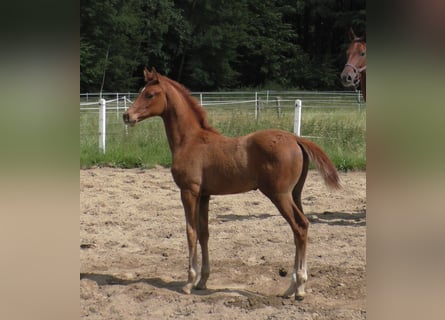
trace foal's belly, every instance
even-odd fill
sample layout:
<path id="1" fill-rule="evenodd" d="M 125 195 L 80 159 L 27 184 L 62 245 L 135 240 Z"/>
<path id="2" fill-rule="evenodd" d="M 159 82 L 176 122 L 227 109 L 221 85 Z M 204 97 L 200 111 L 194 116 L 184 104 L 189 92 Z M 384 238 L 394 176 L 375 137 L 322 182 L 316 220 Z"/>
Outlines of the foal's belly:
<path id="1" fill-rule="evenodd" d="M 202 194 L 212 195 L 216 195 L 233 194 L 246 192 L 252 190 L 257 189 L 257 181 L 253 178 L 248 175 L 242 174 L 225 175 L 215 172 L 213 173 L 204 175 L 201 187 Z"/>

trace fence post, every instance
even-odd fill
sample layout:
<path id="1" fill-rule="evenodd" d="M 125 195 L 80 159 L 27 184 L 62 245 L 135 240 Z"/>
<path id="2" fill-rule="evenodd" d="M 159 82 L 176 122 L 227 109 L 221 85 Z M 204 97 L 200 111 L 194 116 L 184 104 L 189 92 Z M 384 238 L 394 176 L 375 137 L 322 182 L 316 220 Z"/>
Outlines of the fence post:
<path id="1" fill-rule="evenodd" d="M 256 120 L 258 120 L 260 116 L 261 112 L 261 106 L 262 100 L 261 102 L 261 97 L 257 97 L 256 101 L 255 112 Z"/>
<path id="2" fill-rule="evenodd" d="M 276 102 L 277 114 L 278 118 L 281 118 L 281 106 L 280 101 L 281 97 L 279 96 L 276 97 Z"/>
<path id="3" fill-rule="evenodd" d="M 125 95 L 123 99 L 124 101 L 124 109 L 126 113 L 127 110 L 127 99 Z M 128 135 L 128 126 L 129 125 L 125 124 L 125 134 Z"/>
<path id="4" fill-rule="evenodd" d="M 295 105 L 294 124 L 294 134 L 300 136 L 301 124 L 301 115 L 302 101 L 298 99 L 296 100 L 295 101 Z"/>
<path id="5" fill-rule="evenodd" d="M 116 119 L 119 119 L 119 93 L 116 93 Z"/>
<path id="6" fill-rule="evenodd" d="M 258 117 L 258 108 L 259 110 L 258 101 L 258 94 L 259 93 L 255 92 L 255 118 L 257 121 Z"/>
<path id="7" fill-rule="evenodd" d="M 361 107 L 361 91 L 360 89 L 356 92 L 358 92 L 357 100 L 358 104 L 358 111 L 360 111 Z"/>
<path id="8" fill-rule="evenodd" d="M 200 96 L 200 104 L 202 107 L 203 103 L 203 95 L 201 91 Z"/>
<path id="9" fill-rule="evenodd" d="M 105 153 L 106 141 L 106 100 L 102 98 L 99 101 L 99 149 L 103 152 L 101 153 Z"/>

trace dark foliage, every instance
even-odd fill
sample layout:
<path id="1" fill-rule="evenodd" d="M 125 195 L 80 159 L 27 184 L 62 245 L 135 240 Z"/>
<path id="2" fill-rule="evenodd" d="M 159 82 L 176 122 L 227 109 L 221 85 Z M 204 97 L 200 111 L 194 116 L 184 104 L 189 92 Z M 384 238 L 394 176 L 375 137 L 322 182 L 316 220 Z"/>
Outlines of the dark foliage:
<path id="1" fill-rule="evenodd" d="M 145 0 L 105 0 L 99 1 L 81 0 L 80 77 L 81 81 L 80 88 L 82 92 L 98 92 L 103 85 L 103 91 L 136 91 L 142 86 L 141 73 L 144 66 L 154 66 L 161 72 L 179 81 L 192 90 L 232 89 L 245 87 L 294 88 L 327 90 L 340 89 L 339 73 L 344 64 L 346 47 L 348 43 L 347 31 L 352 26 L 359 35 L 365 31 L 366 6 L 364 0 L 353 1 L 349 0 L 280 0 L 268 1 L 246 0 L 215 0 L 207 1 L 185 0 L 178 1 L 164 0 L 149 1 Z"/>

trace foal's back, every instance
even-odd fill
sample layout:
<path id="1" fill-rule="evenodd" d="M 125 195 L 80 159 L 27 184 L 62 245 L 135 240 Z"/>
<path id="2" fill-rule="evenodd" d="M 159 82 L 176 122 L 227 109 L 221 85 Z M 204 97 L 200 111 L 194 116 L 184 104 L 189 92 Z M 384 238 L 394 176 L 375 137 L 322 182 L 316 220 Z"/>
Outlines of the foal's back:
<path id="1" fill-rule="evenodd" d="M 297 143 L 295 136 L 287 132 L 278 130 L 265 130 L 255 132 L 242 137 L 232 138 L 212 133 L 207 133 L 192 144 L 190 152 L 190 156 L 195 159 L 190 162 L 194 168 L 193 172 L 201 174 L 201 193 L 210 195 L 240 193 L 255 189 L 268 190 L 279 192 L 289 192 L 297 182 L 301 171 L 302 150 Z"/>

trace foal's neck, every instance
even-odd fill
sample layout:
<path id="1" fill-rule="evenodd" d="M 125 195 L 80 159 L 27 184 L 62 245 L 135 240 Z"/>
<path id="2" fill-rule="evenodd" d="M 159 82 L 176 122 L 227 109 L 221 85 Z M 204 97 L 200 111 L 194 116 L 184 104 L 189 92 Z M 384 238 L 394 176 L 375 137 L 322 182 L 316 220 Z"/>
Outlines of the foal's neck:
<path id="1" fill-rule="evenodd" d="M 167 137 L 172 154 L 174 154 L 184 146 L 186 145 L 186 142 L 193 138 L 203 130 L 198 120 L 188 104 L 186 99 L 175 89 L 169 88 L 167 91 L 167 107 L 161 117 L 163 119 Z"/>

